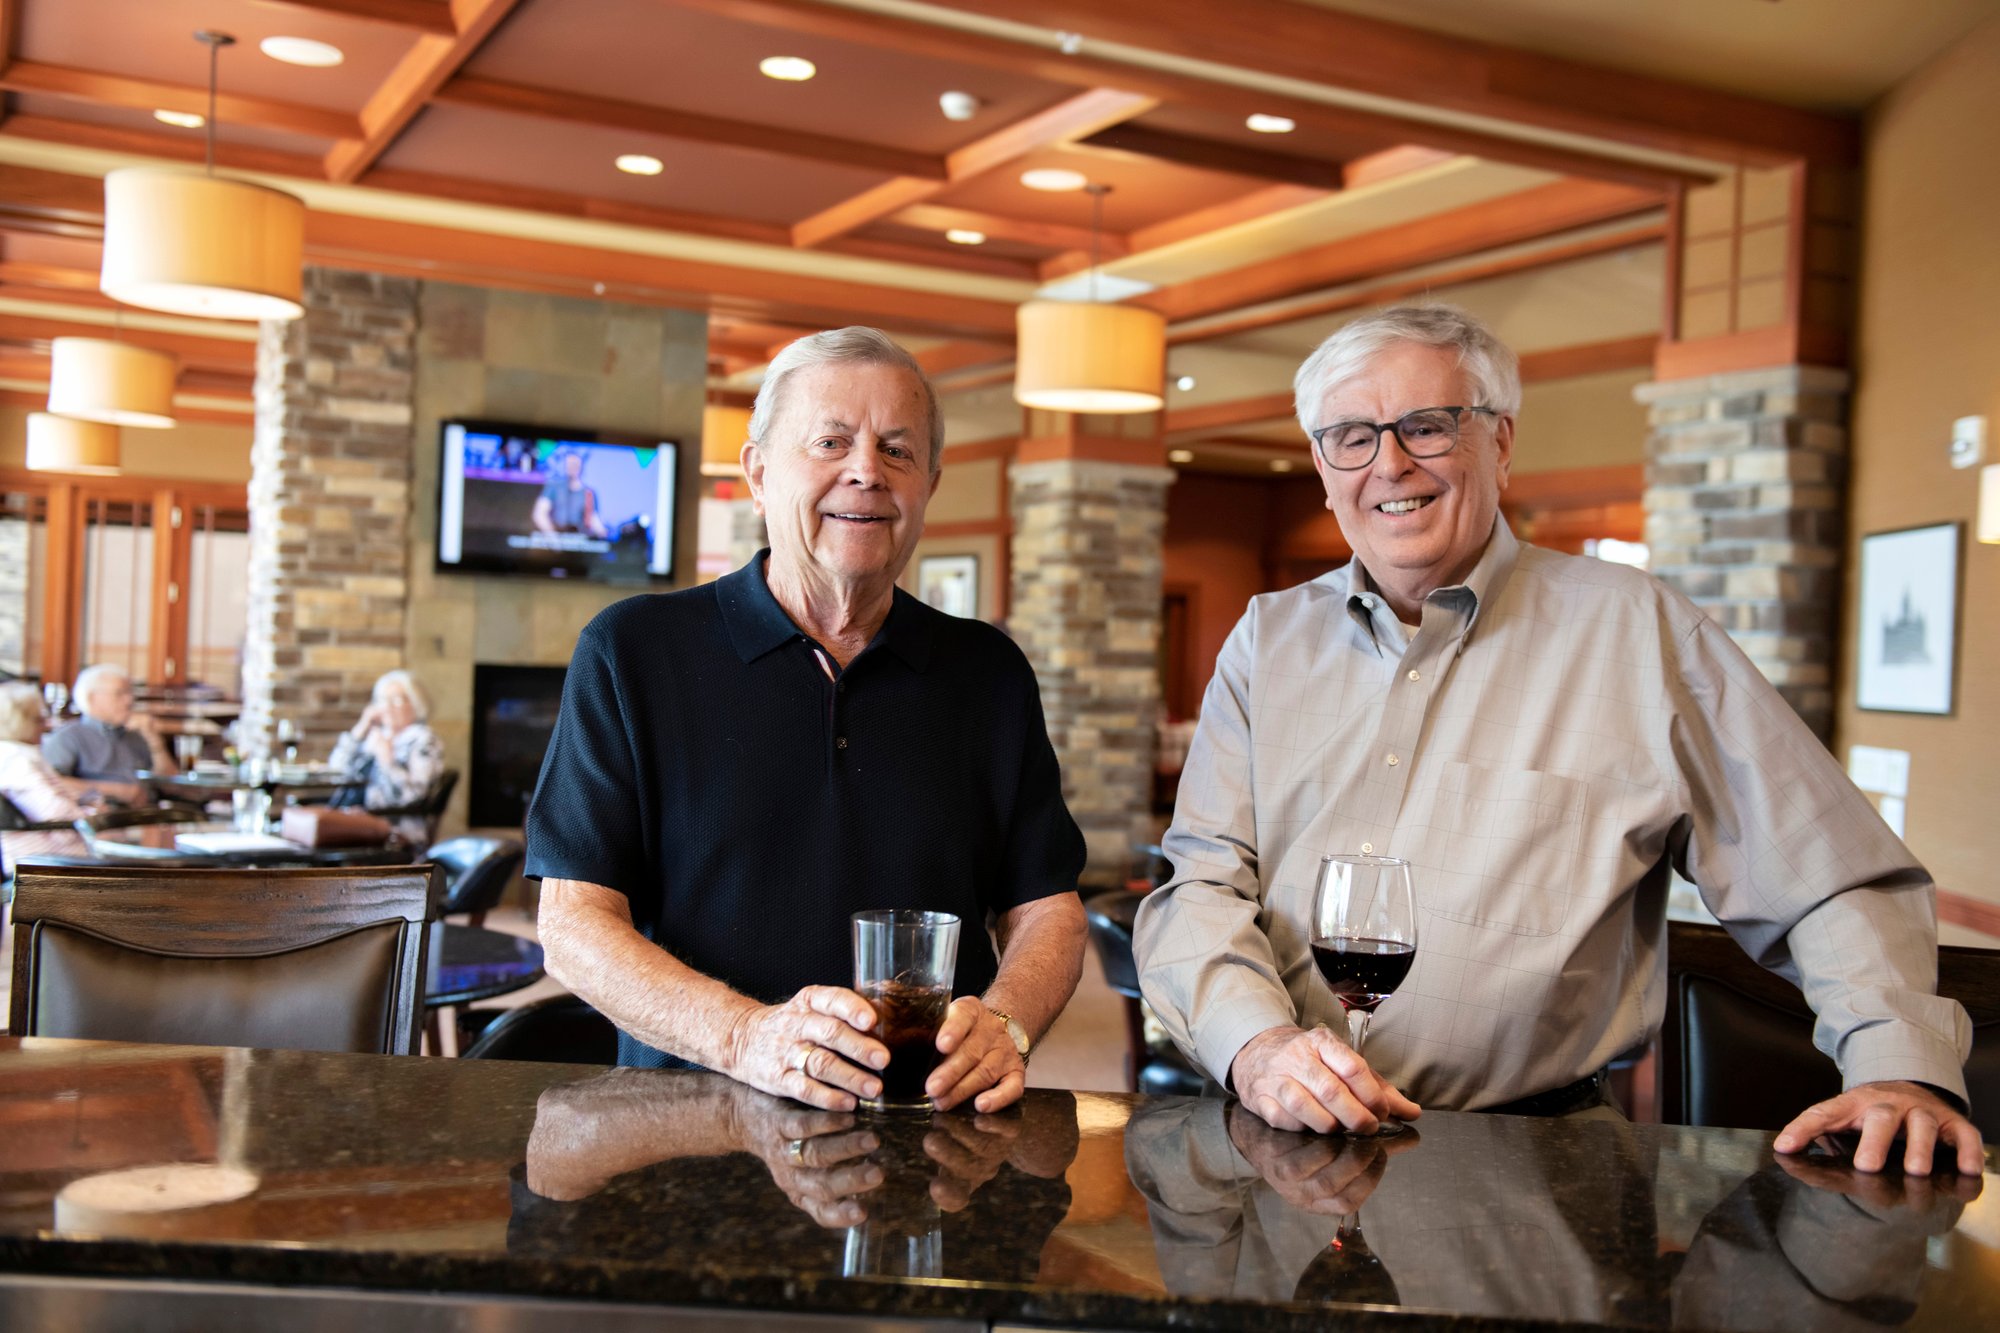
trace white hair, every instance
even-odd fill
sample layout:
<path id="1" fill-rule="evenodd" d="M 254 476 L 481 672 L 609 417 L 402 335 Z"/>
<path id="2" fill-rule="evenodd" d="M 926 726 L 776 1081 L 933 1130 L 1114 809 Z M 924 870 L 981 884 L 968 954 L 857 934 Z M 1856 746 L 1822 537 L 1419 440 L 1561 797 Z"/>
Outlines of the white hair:
<path id="1" fill-rule="evenodd" d="M 29 683 L 17 681 L 0 684 L 0 738 L 30 745 L 38 744 L 42 734 L 42 702 L 39 692 Z"/>
<path id="2" fill-rule="evenodd" d="M 836 364 L 866 364 L 890 366 L 910 372 L 921 386 L 929 421 L 930 473 L 934 476 L 941 468 L 944 428 L 934 388 L 915 357 L 881 331 L 867 326 L 853 326 L 804 336 L 787 345 L 770 363 L 756 397 L 747 432 L 750 440 L 761 447 L 782 409 L 784 385 L 795 371 Z"/>
<path id="3" fill-rule="evenodd" d="M 1307 434 L 1330 423 L 1316 420 L 1327 394 L 1340 383 L 1362 372 L 1377 355 L 1402 342 L 1457 352 L 1459 365 L 1471 383 L 1473 402 L 1457 405 L 1484 407 L 1509 418 L 1518 414 L 1521 395 L 1518 358 L 1482 321 L 1456 306 L 1441 303 L 1390 307 L 1355 319 L 1328 336 L 1302 364 L 1294 379 L 1296 415 Z"/>
<path id="4" fill-rule="evenodd" d="M 382 674 L 375 683 L 371 692 L 371 700 L 380 703 L 387 687 L 394 686 L 399 687 L 409 700 L 417 720 L 421 722 L 427 720 L 430 709 L 430 701 L 426 692 L 408 670 L 396 669 Z"/>
<path id="5" fill-rule="evenodd" d="M 72 690 L 72 697 L 81 713 L 90 716 L 88 701 L 102 683 L 113 680 L 130 682 L 131 677 L 125 669 L 114 664 L 100 663 L 85 667 L 76 677 Z"/>

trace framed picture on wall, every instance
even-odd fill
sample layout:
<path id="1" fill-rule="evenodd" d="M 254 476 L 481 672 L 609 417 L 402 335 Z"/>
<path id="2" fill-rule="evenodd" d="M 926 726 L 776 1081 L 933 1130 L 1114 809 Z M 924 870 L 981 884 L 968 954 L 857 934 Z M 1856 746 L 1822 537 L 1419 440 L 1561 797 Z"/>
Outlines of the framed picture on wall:
<path id="1" fill-rule="evenodd" d="M 1857 707 L 1870 710 L 1947 715 L 1953 712 L 1962 525 L 1955 522 L 1868 535 L 1862 539 L 1858 642 Z"/>
<path id="2" fill-rule="evenodd" d="M 977 618 L 979 586 L 978 557 L 972 554 L 926 556 L 919 560 L 917 582 L 919 600 L 947 614 L 964 618 Z"/>

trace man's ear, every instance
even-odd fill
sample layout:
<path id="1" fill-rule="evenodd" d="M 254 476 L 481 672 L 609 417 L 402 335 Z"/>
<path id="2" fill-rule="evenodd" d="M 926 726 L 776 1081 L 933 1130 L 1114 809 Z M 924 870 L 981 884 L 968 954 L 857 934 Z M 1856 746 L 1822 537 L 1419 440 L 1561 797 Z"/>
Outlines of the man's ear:
<path id="1" fill-rule="evenodd" d="M 1515 419 L 1510 415 L 1497 418 L 1495 432 L 1497 452 L 1496 479 L 1498 488 L 1503 491 L 1508 487 L 1515 430 Z"/>
<path id="2" fill-rule="evenodd" d="M 753 441 L 745 441 L 739 455 L 739 462 L 750 488 L 755 512 L 761 515 L 765 512 L 763 494 L 764 460 L 759 446 Z"/>

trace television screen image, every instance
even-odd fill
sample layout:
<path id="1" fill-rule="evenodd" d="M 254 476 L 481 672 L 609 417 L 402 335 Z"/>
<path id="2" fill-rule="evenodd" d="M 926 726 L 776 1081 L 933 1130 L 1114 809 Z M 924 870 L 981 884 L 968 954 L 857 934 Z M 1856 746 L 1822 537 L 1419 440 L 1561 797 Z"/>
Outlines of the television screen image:
<path id="1" fill-rule="evenodd" d="M 675 441 L 596 431 L 471 420 L 451 420 L 441 423 L 440 498 L 437 567 L 442 570 L 518 574 L 635 584 L 673 576 L 678 447 Z"/>

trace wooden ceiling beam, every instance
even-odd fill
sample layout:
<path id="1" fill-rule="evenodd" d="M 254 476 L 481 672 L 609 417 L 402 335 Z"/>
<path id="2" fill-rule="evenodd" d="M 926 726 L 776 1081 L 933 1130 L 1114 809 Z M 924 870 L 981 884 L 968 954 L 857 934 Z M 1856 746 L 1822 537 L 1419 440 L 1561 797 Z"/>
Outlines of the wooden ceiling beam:
<path id="1" fill-rule="evenodd" d="M 248 372 L 254 370 L 255 342 L 203 338 L 188 334 L 127 325 L 115 330 L 116 340 L 173 355 L 187 366 Z M 27 346 L 44 344 L 58 337 L 69 336 L 108 339 L 114 336 L 114 326 L 105 323 L 76 321 L 0 312 L 0 341 Z"/>
<path id="2" fill-rule="evenodd" d="M 818 0 L 670 0 L 679 6 L 790 31 L 814 34 L 959 64 L 972 64 L 1075 87 L 1117 87 L 1173 103 L 1240 117 L 1259 112 L 1288 116 L 1301 126 L 1385 145 L 1413 144 L 1565 174 L 1652 187 L 1707 182 L 1707 174 L 1530 141 L 1505 134 L 1442 124 L 1419 115 L 1356 109 L 1093 56 L 1087 47 L 1076 55 L 1063 55 L 1053 44 L 1035 45 L 874 12 L 831 7 Z M 1072 32 L 1080 26 L 1078 7 L 1071 3 L 1066 21 L 1051 26 Z M 1157 47 L 1158 43 L 1141 39 L 1133 45 Z"/>
<path id="3" fill-rule="evenodd" d="M 245 398 L 239 411 L 212 407 L 192 407 L 176 402 L 174 411 L 175 423 L 199 422 L 249 427 L 254 413 L 254 402 Z M 46 410 L 46 391 L 0 389 L 0 403 L 35 410 Z"/>
<path id="4" fill-rule="evenodd" d="M 205 151 L 203 140 L 185 135 L 37 116 L 15 116 L 6 123 L 5 133 L 18 137 L 187 162 L 203 162 Z M 218 143 L 214 154 L 218 166 L 307 179 L 320 179 L 319 158 L 249 145 Z"/>
<path id="5" fill-rule="evenodd" d="M 1010 217 L 983 211 L 928 204 L 914 204 L 883 220 L 895 225 L 939 233 L 954 229 L 966 229 L 980 232 L 989 238 L 1057 249 L 1088 249 L 1092 240 L 1089 228 Z M 1098 239 L 1101 252 L 1106 258 L 1121 257 L 1130 251 L 1126 237 L 1116 233 L 1104 233 Z"/>
<path id="6" fill-rule="evenodd" d="M 1656 192 L 1596 181 L 1565 180 L 1503 196 L 1160 289 L 1135 298 L 1133 303 L 1163 312 L 1171 323 L 1309 292 L 1317 288 L 1358 281 L 1549 236 L 1659 208 L 1664 202 Z"/>
<path id="7" fill-rule="evenodd" d="M 1203 170 L 1331 191 L 1342 187 L 1341 163 L 1248 147 L 1236 143 L 1127 123 L 1115 126 L 1077 142 L 1074 147 L 1126 154 Z"/>
<path id="8" fill-rule="evenodd" d="M 802 158 L 896 176 L 942 181 L 947 177 L 943 157 L 850 140 L 676 110 L 460 75 L 446 83 L 430 100 L 434 104 L 500 111 L 566 123 L 625 130 L 679 140 L 741 149 L 793 159 Z"/>
<path id="9" fill-rule="evenodd" d="M 10 260 L 0 260 L 0 296 L 21 299 L 49 299 L 52 293 L 58 293 L 64 302 L 112 308 L 118 304 L 99 290 L 100 271 Z"/>
<path id="10" fill-rule="evenodd" d="M 1761 100 L 1282 0 L 1242 0 L 1223 8 L 1204 0 L 1096 0 L 1081 8 L 1074 0 L 932 0 L 944 8 L 985 15 L 1285 78 L 1658 151 L 1766 165 L 1797 158 L 1848 166 L 1859 161 L 1859 122 Z"/>
<path id="11" fill-rule="evenodd" d="M 149 112 L 162 109 L 206 115 L 209 109 L 207 88 L 132 77 L 79 68 L 15 60 L 0 75 L 0 89 L 17 93 L 31 93 Z M 216 115 L 223 124 L 249 125 L 330 140 L 357 137 L 361 131 L 361 120 L 344 113 L 279 101 L 222 92 L 216 97 Z"/>
<path id="12" fill-rule="evenodd" d="M 0 72 L 12 65 L 18 44 L 20 18 L 23 0 L 0 0 Z"/>
<path id="13" fill-rule="evenodd" d="M 1152 98 L 1107 88 L 1094 88 L 993 132 L 946 155 L 946 181 L 896 177 L 798 222 L 792 228 L 793 244 L 802 247 L 818 246 L 930 198 L 950 184 L 968 180 L 1045 147 L 1085 137 L 1150 109 L 1158 103 Z"/>
<path id="14" fill-rule="evenodd" d="M 355 183 L 372 168 L 439 89 L 475 54 L 481 45 L 513 11 L 522 0 L 451 0 L 451 10 L 456 30 L 454 34 L 423 33 L 360 111 L 360 135 L 333 145 L 324 159 L 324 176 L 338 183 Z"/>
<path id="15" fill-rule="evenodd" d="M 930 247 L 875 238 L 847 235 L 824 242 L 819 248 L 827 252 L 983 274 L 1031 282 L 1035 281 L 1037 269 L 1033 260 L 985 254 L 974 248 L 953 246 L 948 248 Z"/>
<path id="16" fill-rule="evenodd" d="M 1545 382 L 1613 371 L 1652 367 L 1658 342 L 1657 333 L 1527 352 L 1519 354 L 1520 377 L 1523 383 Z"/>
<path id="17" fill-rule="evenodd" d="M 1662 243 L 1666 236 L 1666 224 L 1657 221 L 1501 258 L 1489 259 L 1309 300 L 1248 310 L 1229 318 L 1203 321 L 1192 327 L 1169 327 L 1169 346 L 1233 337 L 1344 310 L 1384 304 L 1414 296 L 1424 296 L 1441 288 L 1516 274 L 1576 260 Z"/>
<path id="18" fill-rule="evenodd" d="M 1162 417 L 1162 434 L 1170 438 L 1252 424 L 1289 419 L 1293 414 L 1293 396 L 1289 393 L 1276 393 L 1168 410 Z"/>
<path id="19" fill-rule="evenodd" d="M 1272 185 L 1135 230 L 1126 237 L 1125 255 L 1136 255 L 1326 199 L 1330 191 L 1295 185 Z M 1080 247 L 1043 262 L 1038 275 L 1047 283 L 1086 269 L 1091 263 L 1087 232 Z"/>
<path id="20" fill-rule="evenodd" d="M 915 352 L 914 356 L 927 375 L 933 378 L 972 368 L 1013 362 L 1016 353 L 1013 342 L 963 340 L 937 344 Z"/>
<path id="21" fill-rule="evenodd" d="M 411 30 L 445 36 L 453 36 L 457 31 L 451 0 L 261 0 L 266 7 L 285 8 L 334 17 L 360 19 Z"/>

